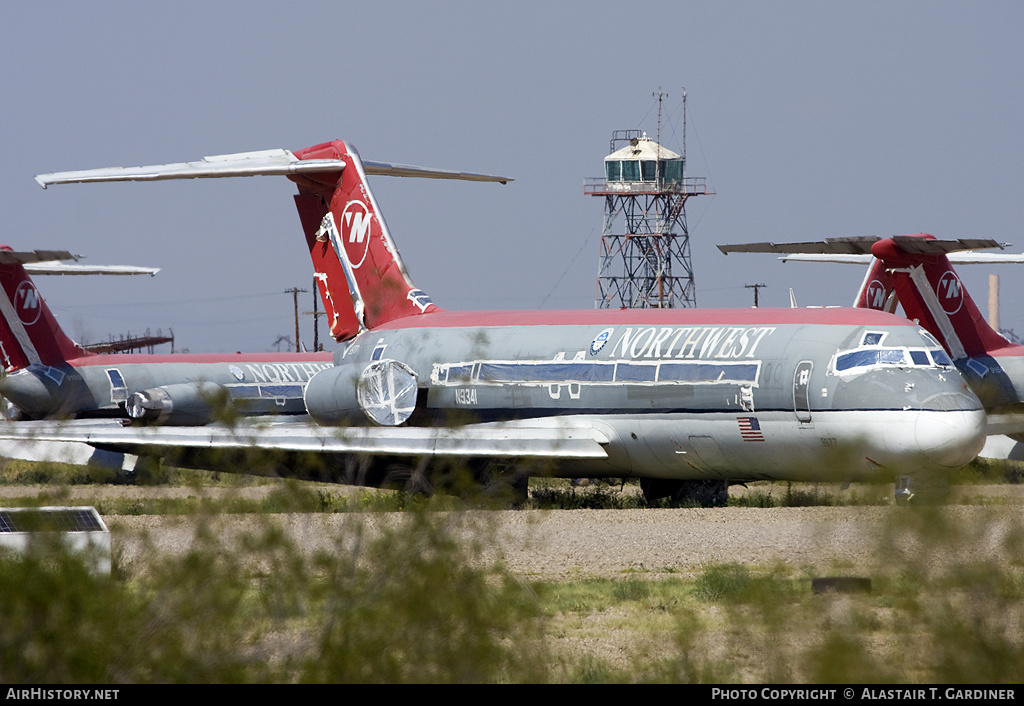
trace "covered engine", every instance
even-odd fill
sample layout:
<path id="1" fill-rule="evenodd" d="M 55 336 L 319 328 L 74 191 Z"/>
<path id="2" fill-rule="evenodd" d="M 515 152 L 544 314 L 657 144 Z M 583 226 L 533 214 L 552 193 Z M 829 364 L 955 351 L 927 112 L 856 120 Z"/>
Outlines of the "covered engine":
<path id="1" fill-rule="evenodd" d="M 158 424 L 175 425 L 205 425 L 221 417 L 226 409 L 229 401 L 229 392 L 223 385 L 205 382 L 192 382 L 167 385 L 148 389 L 130 394 L 127 399 L 126 406 L 129 416 L 134 419 Z"/>
<path id="2" fill-rule="evenodd" d="M 359 422 L 365 417 L 382 426 L 398 426 L 408 420 L 415 408 L 417 396 L 417 376 L 410 367 L 396 360 L 384 359 L 367 364 L 343 364 L 317 373 L 309 382 L 305 391 L 305 403 L 308 414 L 316 423 L 326 425 Z"/>

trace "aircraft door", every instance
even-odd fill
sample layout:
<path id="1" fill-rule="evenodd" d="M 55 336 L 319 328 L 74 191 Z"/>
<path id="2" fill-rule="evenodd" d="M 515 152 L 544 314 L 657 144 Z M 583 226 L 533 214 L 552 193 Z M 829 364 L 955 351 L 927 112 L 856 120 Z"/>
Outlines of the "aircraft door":
<path id="1" fill-rule="evenodd" d="M 111 395 L 111 403 L 116 404 L 127 402 L 127 387 L 124 379 L 120 371 L 116 367 L 105 370 L 110 383 Z"/>
<path id="2" fill-rule="evenodd" d="M 795 370 L 793 390 L 794 402 L 794 409 L 797 419 L 802 423 L 808 423 L 811 421 L 810 400 L 809 390 L 811 374 L 813 369 L 813 361 L 805 360 L 798 363 Z"/>

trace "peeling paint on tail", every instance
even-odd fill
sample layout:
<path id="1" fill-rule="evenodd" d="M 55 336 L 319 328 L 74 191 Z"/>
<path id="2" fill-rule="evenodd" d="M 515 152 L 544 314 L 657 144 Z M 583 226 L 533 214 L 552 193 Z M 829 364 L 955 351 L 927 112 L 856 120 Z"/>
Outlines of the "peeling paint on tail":
<path id="1" fill-rule="evenodd" d="M 343 160 L 346 166 L 343 171 L 289 176 L 299 187 L 299 194 L 295 198 L 316 274 L 318 287 L 331 320 L 331 331 L 336 340 L 351 338 L 364 328 L 370 329 L 393 320 L 440 310 L 411 281 L 367 183 L 361 160 L 357 152 L 342 141 L 338 140 L 294 152 L 295 156 L 302 160 L 330 158 Z"/>

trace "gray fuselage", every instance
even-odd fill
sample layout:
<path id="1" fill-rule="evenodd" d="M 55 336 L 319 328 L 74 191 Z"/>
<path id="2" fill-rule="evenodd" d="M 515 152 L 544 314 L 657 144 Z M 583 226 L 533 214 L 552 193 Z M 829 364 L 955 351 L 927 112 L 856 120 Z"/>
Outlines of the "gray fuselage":
<path id="1" fill-rule="evenodd" d="M 596 475 L 641 475 L 670 478 L 823 478 L 833 463 L 845 479 L 956 467 L 972 459 L 983 443 L 984 412 L 954 367 L 939 362 L 938 347 L 908 320 L 869 310 L 763 309 L 759 310 L 719 310 L 536 312 L 441 312 L 400 319 L 358 336 L 336 355 L 336 367 L 318 374 L 306 388 L 306 406 L 311 416 L 321 424 L 366 423 L 369 369 L 384 370 L 391 385 L 411 371 L 418 393 L 408 424 L 464 423 L 537 419 L 553 424 L 590 424 L 609 435 L 608 461 L 586 469 Z M 573 466 L 564 475 L 581 472 Z"/>

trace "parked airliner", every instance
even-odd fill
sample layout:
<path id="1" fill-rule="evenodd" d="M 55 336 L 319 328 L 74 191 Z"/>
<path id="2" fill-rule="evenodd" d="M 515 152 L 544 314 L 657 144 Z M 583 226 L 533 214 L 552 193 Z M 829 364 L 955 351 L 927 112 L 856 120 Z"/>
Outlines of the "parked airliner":
<path id="1" fill-rule="evenodd" d="M 710 309 L 469 312 L 444 310 L 413 283 L 368 185 L 367 173 L 501 181 L 509 179 L 363 161 L 351 144 L 335 141 L 294 152 L 280 150 L 209 157 L 197 162 L 40 175 L 41 185 L 72 182 L 282 174 L 298 185 L 296 204 L 333 334 L 340 344 L 332 367 L 316 374 L 305 388 L 306 423 L 260 423 L 244 429 L 217 427 L 141 428 L 94 424 L 84 427 L 35 426 L 22 432 L 140 450 L 170 446 L 240 448 L 247 445 L 338 454 L 337 459 L 400 459 L 425 474 L 454 457 L 472 462 L 551 461 L 529 466 L 531 472 L 570 477 L 638 477 L 647 496 L 723 504 L 728 483 L 752 480 L 890 480 L 906 474 L 925 485 L 974 458 L 983 443 L 986 417 L 981 404 L 933 337 L 908 319 L 869 309 Z"/>

